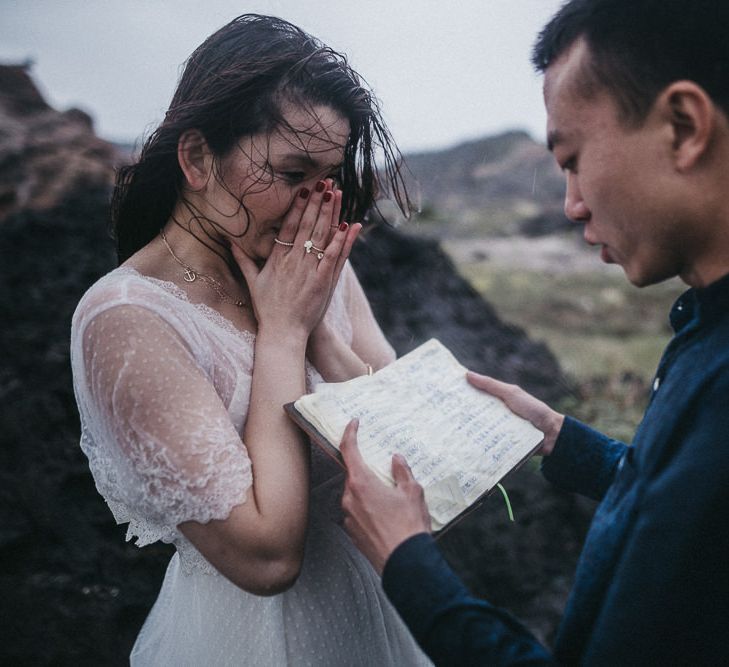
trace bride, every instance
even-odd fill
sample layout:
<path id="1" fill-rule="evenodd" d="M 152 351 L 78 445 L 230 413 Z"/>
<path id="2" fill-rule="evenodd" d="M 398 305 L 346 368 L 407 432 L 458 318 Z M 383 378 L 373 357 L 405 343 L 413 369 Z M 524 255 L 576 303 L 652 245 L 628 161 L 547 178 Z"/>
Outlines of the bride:
<path id="1" fill-rule="evenodd" d="M 382 367 L 394 358 L 346 258 L 361 226 L 340 221 L 361 219 L 382 187 L 403 193 L 394 149 L 372 98 L 344 58 L 289 23 L 270 17 L 244 14 L 211 36 L 190 56 L 164 121 L 146 143 L 137 163 L 120 170 L 113 202 L 113 217 L 121 265 L 90 288 L 77 307 L 72 326 L 72 366 L 82 426 L 81 444 L 98 487 L 118 522 L 129 522 L 128 534 L 140 547 L 158 540 L 176 545 L 159 596 L 135 643 L 130 662 L 141 665 L 399 665 L 428 664 L 381 591 L 378 577 L 340 529 L 338 511 L 342 477 L 334 465 L 309 448 L 281 408 L 322 381 L 341 381 Z M 377 145 L 384 149 L 387 183 L 378 182 L 373 152 Z"/>

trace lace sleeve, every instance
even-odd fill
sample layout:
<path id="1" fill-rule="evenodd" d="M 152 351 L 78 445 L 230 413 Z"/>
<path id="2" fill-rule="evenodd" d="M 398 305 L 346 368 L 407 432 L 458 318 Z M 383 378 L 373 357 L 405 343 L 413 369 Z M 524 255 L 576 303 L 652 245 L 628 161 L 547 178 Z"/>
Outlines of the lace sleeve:
<path id="1" fill-rule="evenodd" d="M 72 335 L 74 384 L 82 422 L 82 445 L 98 488 L 114 512 L 118 521 L 141 519 L 157 531 L 143 542 L 168 538 L 181 522 L 192 520 L 204 523 L 214 519 L 226 519 L 233 507 L 244 502 L 251 483 L 251 465 L 244 445 L 215 389 L 176 330 L 159 314 L 140 305 L 114 305 L 87 318 L 79 317 Z"/>

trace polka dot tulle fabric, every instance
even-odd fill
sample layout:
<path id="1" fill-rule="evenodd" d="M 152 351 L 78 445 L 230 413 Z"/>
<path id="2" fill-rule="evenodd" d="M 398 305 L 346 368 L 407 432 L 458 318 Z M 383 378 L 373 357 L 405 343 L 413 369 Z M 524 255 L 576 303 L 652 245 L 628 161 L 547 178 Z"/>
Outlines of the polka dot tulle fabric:
<path id="1" fill-rule="evenodd" d="M 190 302 L 181 288 L 122 267 L 102 278 L 86 293 L 74 314 L 71 345 L 74 384 L 82 425 L 81 445 L 98 488 L 119 523 L 128 523 L 128 537 L 141 546 L 157 541 L 173 543 L 178 551 L 170 561 L 158 598 L 135 644 L 130 661 L 136 665 L 261 665 L 364 666 L 429 664 L 383 595 L 377 576 L 340 528 L 338 507 L 343 478 L 337 466 L 315 450 L 312 455 L 311 518 L 302 573 L 292 589 L 274 597 L 260 597 L 245 592 L 217 573 L 176 528 L 181 522 L 226 519 L 233 507 L 245 502 L 252 482 L 251 464 L 241 438 L 249 401 L 255 336 L 240 330 L 211 307 Z M 363 296 L 351 268 L 347 265 L 326 316 L 345 341 L 350 342 Z M 322 377 L 309 365 L 306 380 L 312 388 Z"/>

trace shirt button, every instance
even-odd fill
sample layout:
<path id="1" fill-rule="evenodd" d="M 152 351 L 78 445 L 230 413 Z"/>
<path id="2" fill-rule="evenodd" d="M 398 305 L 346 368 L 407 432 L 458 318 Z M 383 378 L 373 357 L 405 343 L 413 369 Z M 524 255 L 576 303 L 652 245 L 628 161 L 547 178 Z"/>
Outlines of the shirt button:
<path id="1" fill-rule="evenodd" d="M 660 385 L 660 378 L 658 377 L 656 377 L 653 384 L 653 390 L 654 392 L 657 391 Z"/>

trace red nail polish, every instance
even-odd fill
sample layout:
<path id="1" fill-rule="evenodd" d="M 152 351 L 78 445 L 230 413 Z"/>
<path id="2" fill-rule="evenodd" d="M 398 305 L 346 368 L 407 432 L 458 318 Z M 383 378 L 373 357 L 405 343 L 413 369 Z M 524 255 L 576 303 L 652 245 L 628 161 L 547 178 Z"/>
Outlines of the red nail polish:
<path id="1" fill-rule="evenodd" d="M 331 201 L 333 194 L 331 191 L 328 191 L 324 193 L 323 197 L 323 201 L 326 202 L 327 202 Z"/>
<path id="2" fill-rule="evenodd" d="M 306 199 L 309 195 L 310 191 L 305 187 L 299 191 L 299 195 L 302 199 Z"/>
<path id="3" fill-rule="evenodd" d="M 318 181 L 315 187 L 316 191 L 320 193 L 324 191 L 326 186 L 325 182 L 320 180 L 321 181 Z"/>
<path id="4" fill-rule="evenodd" d="M 339 226 L 339 230 L 343 232 L 347 230 L 348 228 L 348 224 L 345 222 L 341 222 Z"/>

